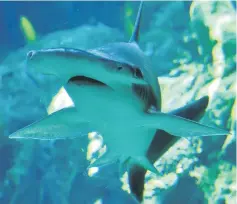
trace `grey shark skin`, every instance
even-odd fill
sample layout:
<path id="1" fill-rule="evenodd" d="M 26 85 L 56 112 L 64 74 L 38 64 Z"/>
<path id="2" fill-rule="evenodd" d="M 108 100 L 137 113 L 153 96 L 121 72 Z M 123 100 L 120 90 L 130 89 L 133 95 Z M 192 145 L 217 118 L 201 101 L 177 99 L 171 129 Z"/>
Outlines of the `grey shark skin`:
<path id="1" fill-rule="evenodd" d="M 78 137 L 82 137 L 91 131 L 96 131 L 102 134 L 104 141 L 109 151 L 89 167 L 104 165 L 119 160 L 122 165 L 127 165 L 129 172 L 129 182 L 132 192 L 140 202 L 142 199 L 145 171 L 149 170 L 157 174 L 158 172 L 153 164 L 162 154 L 162 153 L 180 137 L 227 135 L 229 131 L 218 128 L 206 126 L 189 119 L 197 120 L 197 116 L 203 113 L 208 103 L 207 97 L 201 99 L 188 106 L 167 114 L 161 112 L 161 96 L 159 84 L 156 77 L 153 72 L 154 69 L 149 60 L 142 51 L 137 44 L 138 40 L 142 6 L 142 2 L 140 5 L 133 35 L 128 43 L 122 42 L 110 44 L 102 47 L 88 50 L 84 50 L 68 48 L 55 48 L 29 52 L 27 58 L 28 67 L 35 73 L 57 76 L 73 101 L 75 107 L 66 108 L 13 133 L 9 138 L 40 139 L 61 139 Z"/>

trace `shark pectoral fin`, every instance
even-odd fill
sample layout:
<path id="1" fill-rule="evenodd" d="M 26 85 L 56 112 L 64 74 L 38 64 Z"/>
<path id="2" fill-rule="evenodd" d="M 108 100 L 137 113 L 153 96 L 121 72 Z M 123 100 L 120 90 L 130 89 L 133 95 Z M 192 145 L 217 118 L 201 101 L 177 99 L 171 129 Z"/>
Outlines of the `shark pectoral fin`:
<path id="1" fill-rule="evenodd" d="M 151 171 L 151 172 L 156 174 L 157 176 L 159 173 L 152 163 L 144 156 L 138 156 L 136 157 L 131 157 L 130 160 L 130 164 L 135 165 L 141 166 L 142 167 L 147 170 Z"/>
<path id="2" fill-rule="evenodd" d="M 79 120 L 78 118 L 78 114 L 76 108 L 72 107 L 68 108 L 66 108 L 56 112 L 19 130 L 13 133 L 8 137 L 11 138 L 34 139 L 47 140 L 62 139 L 79 137 L 80 136 L 87 136 L 88 132 L 92 131 L 92 130 L 89 125 L 89 122 L 83 120 Z"/>
<path id="3" fill-rule="evenodd" d="M 144 117 L 146 118 L 142 126 L 152 128 L 161 129 L 175 136 L 185 137 L 202 136 L 224 136 L 230 133 L 228 131 L 220 128 L 207 126 L 181 117 L 164 113 L 158 112 L 156 113 L 148 114 Z"/>

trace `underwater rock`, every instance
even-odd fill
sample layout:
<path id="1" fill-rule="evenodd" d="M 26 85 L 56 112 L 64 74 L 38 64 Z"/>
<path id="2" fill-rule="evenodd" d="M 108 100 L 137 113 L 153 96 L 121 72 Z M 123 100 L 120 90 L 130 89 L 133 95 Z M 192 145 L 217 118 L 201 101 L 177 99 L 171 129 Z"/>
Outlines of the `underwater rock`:
<path id="1" fill-rule="evenodd" d="M 152 61 L 156 68 L 157 75 L 161 75 L 168 74 L 178 63 L 176 61 L 180 60 L 181 57 L 187 61 L 189 61 L 189 56 L 187 56 L 187 51 L 185 50 L 184 35 L 188 35 L 189 15 L 189 2 L 175 1 L 170 2 L 160 1 L 155 2 L 151 2 L 147 3 L 145 9 L 147 7 L 154 12 L 150 19 L 150 23 L 148 29 L 147 28 L 142 36 L 141 34 L 141 47 L 145 50 L 146 54 L 150 56 Z M 148 18 L 142 21 L 147 22 Z"/>
<path id="2" fill-rule="evenodd" d="M 195 27 L 196 21 L 206 26 L 210 30 L 216 29 L 215 26 L 220 25 L 220 21 L 227 19 L 228 23 L 218 28 L 220 39 L 217 44 L 213 44 L 206 53 L 211 54 L 213 61 L 205 61 L 206 55 L 201 55 L 202 60 L 185 63 L 172 70 L 166 75 L 159 78 L 162 91 L 162 103 L 164 111 L 168 111 L 184 105 L 191 100 L 198 99 L 205 95 L 209 95 L 210 99 L 206 113 L 200 122 L 207 124 L 220 126 L 231 130 L 232 134 L 222 137 L 195 138 L 188 141 L 184 139 L 180 139 L 160 160 L 156 162 L 156 167 L 161 174 L 157 177 L 147 172 L 147 184 L 153 181 L 153 187 L 146 185 L 145 198 L 144 203 L 149 203 L 151 195 L 157 197 L 156 202 L 167 203 L 177 203 L 177 199 L 172 195 L 179 195 L 179 200 L 183 203 L 195 203 L 200 201 L 182 200 L 186 195 L 186 190 L 182 194 L 180 189 L 186 189 L 187 183 L 181 181 L 189 179 L 188 171 L 194 179 L 198 178 L 191 174 L 196 165 L 201 165 L 209 173 L 207 177 L 203 171 L 199 172 L 200 183 L 196 183 L 196 188 L 190 182 L 190 188 L 194 189 L 188 193 L 195 196 L 198 194 L 201 199 L 200 203 L 211 202 L 217 203 L 220 198 L 229 204 L 236 199 L 236 188 L 233 188 L 236 184 L 234 169 L 236 168 L 236 148 L 235 144 L 236 140 L 236 115 L 234 114 L 236 111 L 236 69 L 234 68 L 236 64 L 236 52 L 226 52 L 224 48 L 225 44 L 236 42 L 235 14 L 233 9 L 229 7 L 229 2 L 206 2 L 194 1 L 191 6 L 197 13 L 201 10 L 203 13 L 196 15 L 195 20 L 191 21 L 191 25 Z M 176 177 L 174 176 L 168 187 L 165 181 L 167 176 L 171 173 L 175 173 Z M 213 175 L 212 168 L 219 172 Z M 222 187 L 229 190 L 223 191 L 220 190 Z M 157 182 L 164 184 L 158 187 Z M 231 187 L 227 187 L 225 183 L 229 183 Z M 199 44 L 205 49 L 206 45 Z M 212 39 L 217 39 L 213 34 Z M 230 176 L 225 176 L 228 171 Z M 197 176 L 199 170 L 195 170 Z M 210 35 L 204 36 L 209 39 Z M 201 33 L 196 32 L 197 36 Z"/>

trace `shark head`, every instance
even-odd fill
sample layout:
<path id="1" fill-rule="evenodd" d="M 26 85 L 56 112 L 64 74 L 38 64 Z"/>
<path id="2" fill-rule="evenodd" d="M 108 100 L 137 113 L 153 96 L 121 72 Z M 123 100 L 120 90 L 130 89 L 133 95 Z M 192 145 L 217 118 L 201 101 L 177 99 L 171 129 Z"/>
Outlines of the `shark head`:
<path id="1" fill-rule="evenodd" d="M 140 48 L 138 44 L 140 22 L 142 6 L 141 2 L 139 9 L 134 29 L 132 36 L 128 42 L 123 42 L 113 43 L 97 48 L 86 50 L 70 48 L 55 48 L 29 51 L 27 55 L 27 67 L 30 74 L 34 79 L 34 74 L 53 75 L 59 78 L 63 86 L 75 77 L 84 77 L 84 78 L 102 83 L 112 88 L 117 91 L 127 88 L 143 95 L 150 95 L 144 92 L 149 92 L 153 101 L 155 101 L 153 105 L 159 110 L 160 108 L 161 100 L 159 84 L 157 82 L 157 78 L 154 73 L 150 61 Z"/>
<path id="2" fill-rule="evenodd" d="M 66 82 L 71 78 L 77 76 L 82 76 L 94 79 L 102 82 L 109 86 L 115 84 L 129 84 L 133 83 L 142 84 L 146 84 L 142 70 L 140 69 L 143 65 L 136 53 L 143 54 L 135 43 L 115 43 L 110 45 L 98 48 L 85 51 L 85 50 L 65 48 L 46 49 L 42 50 L 34 51 L 30 51 L 27 55 L 27 64 L 30 70 L 34 72 L 46 75 L 53 75 L 58 77 Z M 126 57 L 125 53 L 129 54 Z M 128 52 L 130 48 L 132 51 Z M 111 55 L 111 50 L 113 52 Z"/>

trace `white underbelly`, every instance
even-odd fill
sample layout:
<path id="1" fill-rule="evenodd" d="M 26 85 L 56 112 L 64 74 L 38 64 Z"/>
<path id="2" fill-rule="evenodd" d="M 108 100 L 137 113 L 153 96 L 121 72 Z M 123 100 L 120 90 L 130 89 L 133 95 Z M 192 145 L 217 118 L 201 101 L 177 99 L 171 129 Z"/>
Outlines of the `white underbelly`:
<path id="1" fill-rule="evenodd" d="M 99 86 L 100 87 L 85 85 L 71 85 L 66 87 L 66 89 L 73 101 L 81 117 L 83 117 L 94 123 L 106 123 L 104 124 L 111 123 L 124 123 L 126 124 L 139 117 L 142 110 L 142 106 L 141 102 L 137 100 L 134 96 L 123 96 L 119 95 L 111 89 L 107 87 Z"/>
<path id="2" fill-rule="evenodd" d="M 78 111 L 79 117 L 82 117 L 93 124 L 96 129 L 102 134 L 104 141 L 107 146 L 108 150 L 112 150 L 114 155 L 135 156 L 144 155 L 146 152 L 155 133 L 155 130 L 148 129 L 143 127 L 133 126 L 142 116 L 143 104 L 133 96 L 125 96 L 123 97 L 116 92 L 108 88 L 101 86 L 97 87 L 95 86 L 71 85 L 66 87 L 67 92 L 71 97 Z"/>
<path id="3" fill-rule="evenodd" d="M 115 126 L 114 127 L 108 128 L 105 131 L 104 135 L 102 134 L 104 141 L 107 146 L 108 150 L 114 151 L 113 152 L 113 154 L 118 155 L 133 157 L 146 155 L 146 153 L 148 149 L 156 131 L 155 129 L 139 128 L 127 127 L 127 128 Z"/>

